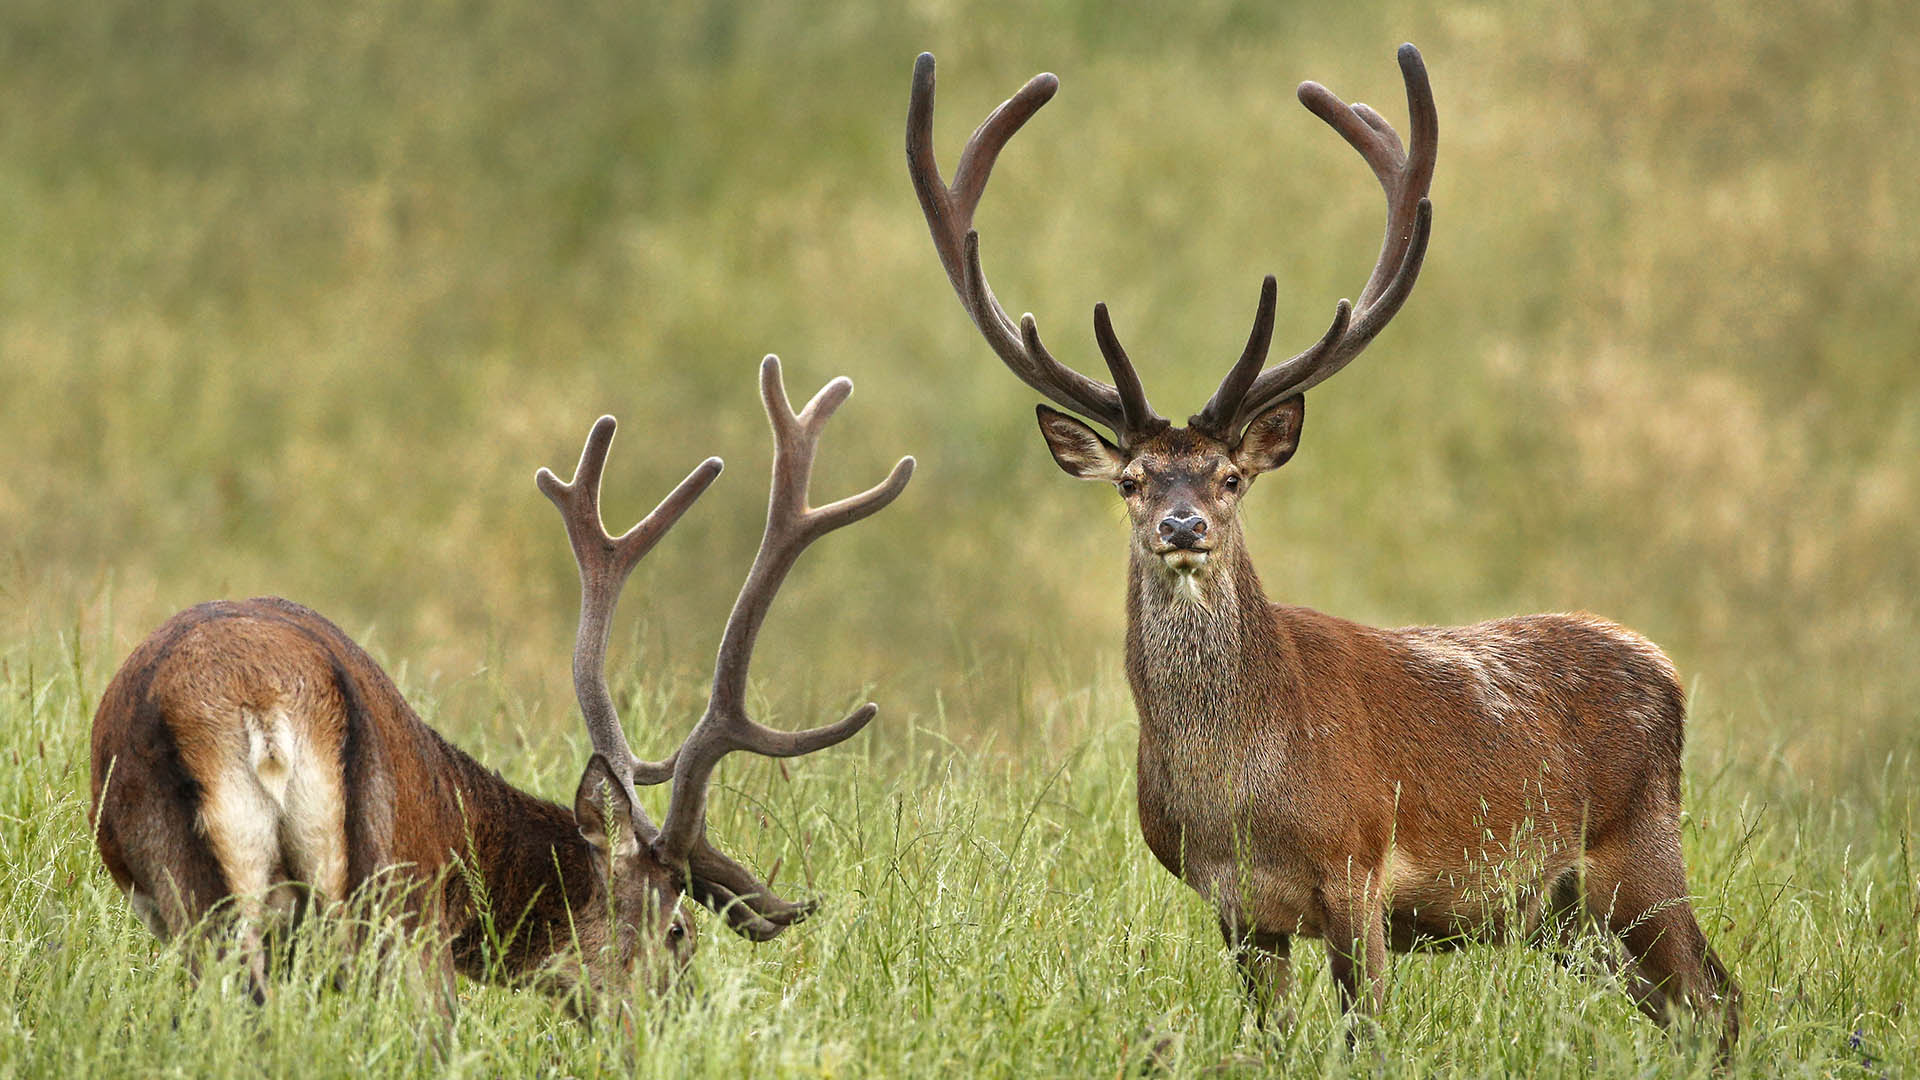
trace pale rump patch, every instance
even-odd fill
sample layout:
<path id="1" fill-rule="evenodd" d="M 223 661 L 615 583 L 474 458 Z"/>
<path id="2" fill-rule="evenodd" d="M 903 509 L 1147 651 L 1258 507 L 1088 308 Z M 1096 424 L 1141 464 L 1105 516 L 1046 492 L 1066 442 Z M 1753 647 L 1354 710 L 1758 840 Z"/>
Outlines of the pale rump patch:
<path id="1" fill-rule="evenodd" d="M 1419 891 L 1433 876 L 1433 872 L 1423 866 L 1399 847 L 1390 847 L 1383 857 L 1379 875 L 1383 883 L 1383 891 L 1387 896 L 1392 897 L 1404 890 L 1410 893 Z"/>
<path id="2" fill-rule="evenodd" d="M 223 754 L 222 768 L 202 778 L 205 788 L 197 820 L 226 879 L 239 917 L 236 932 L 256 994 L 261 993 L 266 973 L 260 928 L 263 906 L 277 880 L 283 876 L 280 867 L 277 814 L 274 805 L 242 755 Z"/>
<path id="3" fill-rule="evenodd" d="M 279 875 L 278 811 L 244 758 L 230 756 L 224 768 L 202 778 L 206 788 L 199 809 L 199 824 L 243 912 L 255 905 Z"/>
<path id="4" fill-rule="evenodd" d="M 240 709 L 239 726 L 245 740 L 243 753 L 226 757 L 206 780 L 207 790 L 200 809 L 199 822 L 245 915 L 257 910 L 258 899 L 286 879 L 308 882 L 329 899 L 345 895 L 347 862 L 344 841 L 344 799 L 337 767 L 318 752 L 302 726 L 280 709 Z M 291 903 L 290 895 L 274 896 L 275 907 Z"/>
<path id="5" fill-rule="evenodd" d="M 280 789 L 276 800 L 281 828 L 281 845 L 292 877 L 309 883 L 330 900 L 344 897 L 347 886 L 347 860 L 345 846 L 345 795 L 337 768 L 310 740 L 307 726 L 294 723 L 283 713 L 270 713 L 270 729 L 277 733 L 275 758 L 283 775 L 276 774 Z M 267 772 L 258 773 L 265 787 Z"/>

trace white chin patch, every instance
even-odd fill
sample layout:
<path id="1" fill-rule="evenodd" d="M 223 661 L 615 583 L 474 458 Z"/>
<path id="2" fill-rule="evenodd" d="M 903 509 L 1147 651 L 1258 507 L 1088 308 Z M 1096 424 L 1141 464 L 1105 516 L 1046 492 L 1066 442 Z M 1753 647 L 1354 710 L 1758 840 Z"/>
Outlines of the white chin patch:
<path id="1" fill-rule="evenodd" d="M 1205 600 L 1201 586 L 1201 572 L 1209 558 L 1206 552 L 1176 550 L 1163 554 L 1163 562 L 1174 574 L 1176 594 L 1181 599 L 1205 606 Z"/>
<path id="2" fill-rule="evenodd" d="M 1189 576 L 1204 567 L 1208 559 L 1208 552 L 1175 549 L 1166 553 L 1162 556 L 1165 564 L 1169 569 L 1183 576 Z"/>

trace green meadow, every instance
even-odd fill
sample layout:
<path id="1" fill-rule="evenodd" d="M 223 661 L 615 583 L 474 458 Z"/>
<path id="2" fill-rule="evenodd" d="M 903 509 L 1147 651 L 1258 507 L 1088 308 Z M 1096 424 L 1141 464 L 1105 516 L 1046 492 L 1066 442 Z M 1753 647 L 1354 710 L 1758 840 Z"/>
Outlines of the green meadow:
<path id="1" fill-rule="evenodd" d="M 1297 4 L 608 4 L 9 0 L 0 10 L 0 1076 L 1707 1075 L 1712 1053 L 1642 1021 L 1617 987 L 1517 949 L 1396 958 L 1380 1027 L 1350 1053 L 1318 944 L 1296 949 L 1298 1023 L 1284 1035 L 1253 1030 L 1209 909 L 1152 861 L 1133 820 L 1134 713 L 1121 668 L 1125 520 L 1111 491 L 1062 476 L 1033 428 L 1033 395 L 1001 367 L 952 298 L 905 175 L 902 128 L 914 55 L 939 56 L 938 143 L 948 170 L 971 127 L 1035 71 L 1056 71 L 1063 88 L 1003 154 L 979 216 L 986 269 L 1010 311 L 1034 311 L 1056 356 L 1098 375 L 1089 312 L 1103 299 L 1162 413 L 1195 412 L 1241 350 L 1264 273 L 1281 282 L 1276 354 L 1308 345 L 1373 266 L 1384 208 L 1358 156 L 1293 99 L 1307 77 L 1405 124 L 1394 47 L 1421 46 L 1441 115 L 1432 246 L 1412 300 L 1363 358 L 1311 394 L 1301 453 L 1249 497 L 1246 528 L 1270 595 L 1378 625 L 1466 622 L 1524 611 L 1588 609 L 1642 630 L 1673 655 L 1691 689 L 1686 850 L 1701 922 L 1746 992 L 1736 1076 L 1920 1075 L 1920 875 L 1914 787 L 1920 752 L 1920 227 L 1911 208 L 1920 149 L 1920 11 L 1900 3 Z M 618 616 L 611 679 L 637 751 L 663 754 L 698 716 L 723 619 L 760 538 L 770 446 L 754 372 L 775 351 L 797 398 L 842 373 L 858 387 L 829 430 L 814 484 L 818 501 L 868 486 L 905 452 L 920 468 L 893 508 L 812 548 L 777 601 L 755 659 L 758 717 L 779 727 L 812 724 L 870 697 L 883 711 L 857 741 L 789 765 L 729 759 L 716 783 L 713 834 L 823 912 L 770 944 L 751 946 L 704 916 L 691 992 L 589 1028 L 540 995 L 466 984 L 450 1043 L 431 1046 L 432 1015 L 379 962 L 310 951 L 259 1009 L 229 966 L 199 981 L 133 917 L 101 867 L 86 824 L 91 711 L 121 658 L 173 611 L 206 599 L 278 594 L 318 608 L 375 653 L 428 721 L 523 788 L 567 800 L 587 751 L 568 681 L 577 581 L 559 520 L 531 479 L 541 464 L 568 473 L 596 416 L 620 418 L 603 497 L 610 526 L 634 521 L 705 455 L 729 469 L 633 576 Z"/>

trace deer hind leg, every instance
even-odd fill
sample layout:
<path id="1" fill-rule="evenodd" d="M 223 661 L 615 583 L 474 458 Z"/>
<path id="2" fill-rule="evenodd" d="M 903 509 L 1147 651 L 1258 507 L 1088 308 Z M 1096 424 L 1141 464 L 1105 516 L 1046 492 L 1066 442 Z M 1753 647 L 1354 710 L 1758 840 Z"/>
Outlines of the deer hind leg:
<path id="1" fill-rule="evenodd" d="M 228 892 L 218 864 L 197 827 L 194 809 L 175 794 L 188 780 L 174 763 L 162 764 L 170 755 L 157 753 L 142 767 L 129 766 L 115 757 L 94 818 L 97 845 L 108 872 L 135 912 L 156 937 L 165 942 L 185 933 L 201 922 L 211 907 Z"/>
<path id="2" fill-rule="evenodd" d="M 1609 974 L 1622 975 L 1622 966 L 1617 955 L 1618 946 L 1606 933 L 1605 925 L 1589 912 L 1583 899 L 1581 874 L 1576 870 L 1568 870 L 1550 883 L 1541 917 L 1529 944 L 1547 953 L 1562 968 L 1584 975 Z"/>
<path id="3" fill-rule="evenodd" d="M 282 879 L 278 817 L 274 803 L 249 770 L 235 766 L 207 779 L 200 810 L 200 826 L 226 880 L 234 909 L 233 937 L 248 973 L 250 991 L 256 1003 L 264 1003 L 267 995 L 267 948 L 263 923 L 268 903 L 282 907 L 292 897 L 274 887 Z"/>
<path id="4" fill-rule="evenodd" d="M 1620 968 L 1629 993 L 1643 1012 L 1664 1027 L 1669 1025 L 1678 1005 L 1687 1007 L 1697 1019 L 1719 1024 L 1718 1049 L 1724 1060 L 1737 1040 L 1739 1024 L 1739 991 L 1726 968 L 1708 946 L 1688 901 L 1677 828 L 1665 824 L 1629 831 L 1588 851 L 1583 892 L 1586 909 L 1624 942 L 1628 956 Z"/>
<path id="5" fill-rule="evenodd" d="M 1385 912 L 1377 874 L 1368 874 L 1363 880 L 1321 886 L 1322 927 L 1332 976 L 1339 988 L 1343 1011 L 1378 1018 L 1385 1008 L 1386 942 Z M 1356 1033 L 1349 1027 L 1348 1040 L 1351 1045 Z"/>
<path id="6" fill-rule="evenodd" d="M 290 876 L 303 884 L 304 913 L 319 916 L 322 940 L 330 944 L 330 955 L 343 956 L 354 947 L 347 927 L 335 916 L 335 907 L 346 898 L 348 887 L 345 794 L 338 765 L 300 735 L 300 728 L 287 724 L 281 716 L 267 717 L 272 753 L 256 764 L 256 772 L 279 808 L 281 856 Z M 335 985 L 345 984 L 344 968 L 335 974 Z M 287 885 L 289 892 L 300 887 Z"/>
<path id="7" fill-rule="evenodd" d="M 227 891 L 219 864 L 193 826 L 191 815 L 172 800 L 144 800 L 137 819 L 145 824 L 148 835 L 132 839 L 126 865 L 110 865 L 109 870 L 124 892 L 132 909 L 159 941 L 169 941 L 196 928 Z"/>

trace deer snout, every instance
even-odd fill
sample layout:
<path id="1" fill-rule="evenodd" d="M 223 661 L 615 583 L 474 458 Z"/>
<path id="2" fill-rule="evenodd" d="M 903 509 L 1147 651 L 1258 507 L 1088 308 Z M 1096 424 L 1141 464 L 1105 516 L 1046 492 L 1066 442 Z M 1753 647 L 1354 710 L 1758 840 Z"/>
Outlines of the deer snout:
<path id="1" fill-rule="evenodd" d="M 1205 518 L 1189 509 L 1180 509 L 1171 513 L 1158 524 L 1158 532 L 1162 541 L 1178 549 L 1196 550 L 1200 548 L 1208 530 Z"/>

